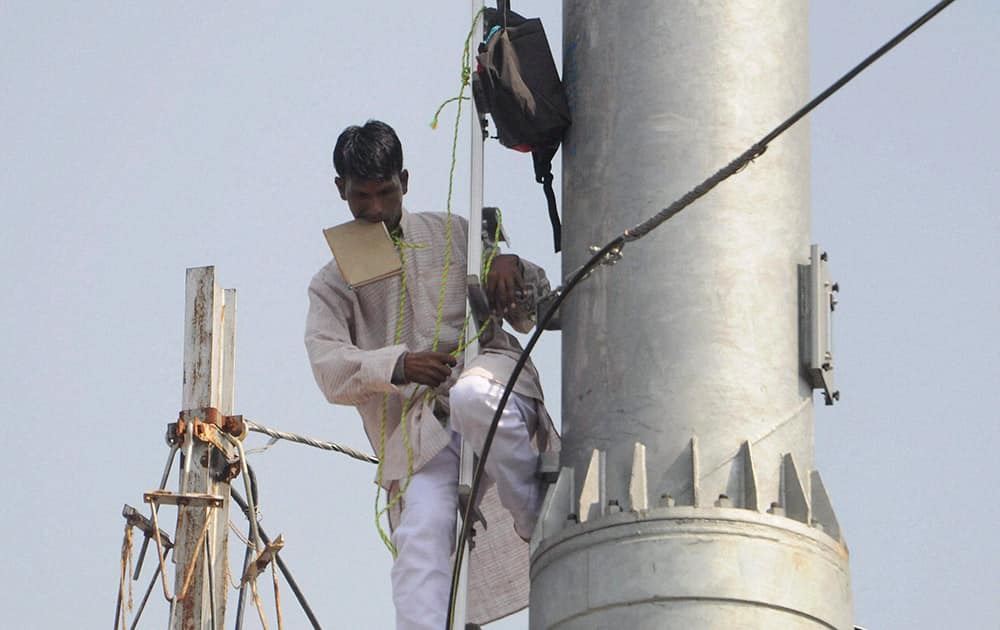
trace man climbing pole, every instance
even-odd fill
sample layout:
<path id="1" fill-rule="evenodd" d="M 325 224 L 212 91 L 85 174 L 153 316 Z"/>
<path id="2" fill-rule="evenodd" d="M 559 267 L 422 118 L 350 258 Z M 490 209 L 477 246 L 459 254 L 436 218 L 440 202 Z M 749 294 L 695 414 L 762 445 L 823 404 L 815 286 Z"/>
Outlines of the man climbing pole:
<path id="1" fill-rule="evenodd" d="M 458 501 L 459 450 L 462 437 L 479 453 L 505 386 L 521 350 L 515 338 L 501 328 L 504 318 L 521 333 L 531 328 L 533 319 L 519 305 L 523 286 L 545 283 L 543 270 L 513 255 L 490 255 L 484 284 L 492 313 L 480 331 L 481 353 L 468 365 L 461 365 L 466 326 L 477 326 L 466 317 L 466 220 L 444 213 L 409 213 L 402 207 L 408 184 L 400 141 L 391 126 L 372 120 L 363 125 L 348 127 L 338 138 L 333 155 L 337 189 L 356 220 L 384 224 L 401 262 L 401 272 L 351 287 L 335 259 L 319 270 L 310 283 L 305 343 L 317 383 L 329 402 L 356 406 L 380 462 L 376 481 L 388 496 L 386 508 L 392 527 L 391 537 L 384 537 L 394 556 L 391 578 L 398 630 L 443 629 L 446 623 Z M 470 560 L 468 619 L 481 624 L 511 614 L 527 605 L 529 560 L 527 546 L 541 506 L 543 488 L 535 475 L 538 452 L 558 448 L 558 438 L 544 404 L 537 372 L 529 362 L 503 412 L 485 468 L 490 480 L 478 503 L 485 525 L 479 524 Z"/>

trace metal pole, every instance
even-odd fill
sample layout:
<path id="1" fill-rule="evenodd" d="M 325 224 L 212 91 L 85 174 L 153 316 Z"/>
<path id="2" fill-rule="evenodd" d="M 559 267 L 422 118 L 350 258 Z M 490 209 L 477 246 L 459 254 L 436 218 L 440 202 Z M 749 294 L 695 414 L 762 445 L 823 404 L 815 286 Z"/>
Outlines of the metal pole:
<path id="1" fill-rule="evenodd" d="M 181 416 L 189 428 L 181 437 L 185 454 L 180 486 L 180 494 L 218 496 L 222 502 L 222 507 L 206 509 L 203 504 L 178 506 L 176 541 L 173 556 L 176 565 L 174 593 L 185 593 L 185 597 L 171 603 L 169 630 L 195 630 L 224 625 L 226 602 L 226 580 L 211 579 L 212 576 L 225 576 L 228 544 L 229 482 L 217 480 L 213 470 L 213 458 L 226 457 L 232 453 L 213 453 L 214 445 L 195 437 L 194 422 L 206 420 L 205 408 L 216 408 L 223 416 L 232 414 L 234 389 L 236 290 L 223 290 L 216 285 L 213 266 L 187 269 L 186 286 L 184 372 Z M 205 556 L 205 565 L 193 574 L 189 588 L 184 592 L 183 585 L 191 564 L 199 561 L 199 556 Z M 198 542 L 207 518 L 209 522 L 204 546 Z"/>
<path id="2" fill-rule="evenodd" d="M 809 263 L 809 129 L 800 123 L 763 155 L 753 169 L 715 189 L 684 216 L 626 250 L 624 259 L 610 272 L 596 274 L 563 304 L 563 469 L 546 502 L 532 557 L 531 629 L 565 625 L 574 628 L 850 628 L 852 615 L 846 551 L 813 461 L 812 387 L 804 378 L 799 359 L 799 265 Z M 565 0 L 563 69 L 574 120 L 563 150 L 564 270 L 576 269 L 589 255 L 588 250 L 648 216 L 711 173 L 808 99 L 807 4 L 793 0 L 605 3 Z"/>
<path id="3" fill-rule="evenodd" d="M 484 186 L 484 144 L 479 117 L 474 100 L 470 98 L 470 192 L 467 246 L 467 281 L 478 283 L 481 268 L 483 251 L 481 233 Z M 454 613 L 451 628 L 464 628 L 467 620 L 468 568 L 470 551 L 467 542 L 463 556 L 459 586 L 455 594 Z M 463 439 L 461 449 L 459 475 L 459 489 L 471 489 L 473 477 L 474 451 Z M 470 0 L 471 14 L 474 21 L 472 29 L 473 36 L 471 44 L 473 57 L 481 37 L 483 0 Z M 479 352 L 479 343 L 475 338 L 477 326 L 473 324 L 468 327 L 464 357 L 464 365 L 468 365 Z M 461 530 L 461 513 L 456 528 L 456 540 Z M 474 501 L 474 497 L 469 496 L 468 501 Z"/>

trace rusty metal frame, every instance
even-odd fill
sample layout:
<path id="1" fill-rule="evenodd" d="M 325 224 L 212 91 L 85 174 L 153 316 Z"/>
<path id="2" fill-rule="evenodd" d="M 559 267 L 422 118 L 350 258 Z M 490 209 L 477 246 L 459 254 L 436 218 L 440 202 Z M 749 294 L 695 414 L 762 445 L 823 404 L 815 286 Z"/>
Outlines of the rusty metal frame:
<path id="1" fill-rule="evenodd" d="M 200 493 L 175 493 L 163 490 L 148 492 L 143 494 L 145 502 L 150 503 L 180 506 L 219 508 L 223 507 L 223 498 L 215 495 Z"/>
<path id="2" fill-rule="evenodd" d="M 129 526 L 139 529 L 144 535 L 148 539 L 156 535 L 153 523 L 151 519 L 146 517 L 140 513 L 132 506 L 126 504 L 123 506 L 122 515 Z M 163 541 L 163 546 L 167 549 L 171 549 L 174 545 L 166 532 L 160 530 L 158 533 Z"/>

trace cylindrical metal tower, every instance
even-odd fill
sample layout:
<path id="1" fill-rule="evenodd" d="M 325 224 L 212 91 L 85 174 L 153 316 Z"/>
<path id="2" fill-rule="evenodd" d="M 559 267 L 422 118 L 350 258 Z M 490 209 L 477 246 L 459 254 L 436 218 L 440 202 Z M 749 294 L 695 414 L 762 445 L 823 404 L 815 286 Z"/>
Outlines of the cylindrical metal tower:
<path id="1" fill-rule="evenodd" d="M 809 263 L 809 143 L 807 126 L 800 122 L 744 173 L 735 176 L 661 229 L 626 249 L 624 259 L 611 271 L 598 271 L 563 306 L 563 448 L 559 481 L 551 487 L 533 543 L 531 628 L 589 629 L 852 628 L 852 611 L 846 552 L 834 514 L 813 463 L 812 390 L 800 364 L 800 265 Z M 564 0 L 564 74 L 574 121 L 563 149 L 564 270 L 583 264 L 588 246 L 603 243 L 668 204 L 748 147 L 808 99 L 807 3 L 796 0 L 761 0 L 689 2 Z"/>

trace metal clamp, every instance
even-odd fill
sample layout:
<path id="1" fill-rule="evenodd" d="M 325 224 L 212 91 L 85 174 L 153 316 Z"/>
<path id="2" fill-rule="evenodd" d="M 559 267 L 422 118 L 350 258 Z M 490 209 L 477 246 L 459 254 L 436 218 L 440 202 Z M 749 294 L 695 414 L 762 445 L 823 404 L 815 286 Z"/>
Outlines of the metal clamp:
<path id="1" fill-rule="evenodd" d="M 164 490 L 148 492 L 143 494 L 144 502 L 157 505 L 196 506 L 215 508 L 221 508 L 223 505 L 223 498 L 215 495 L 200 493 L 175 493 Z"/>
<path id="2" fill-rule="evenodd" d="M 600 263 L 602 265 L 607 266 L 611 266 L 623 259 L 623 247 L 619 246 L 608 251 L 604 256 Z M 600 252 L 602 248 L 601 246 L 591 245 L 588 249 L 592 255 Z"/>
<path id="3" fill-rule="evenodd" d="M 834 383 L 834 365 L 832 331 L 832 314 L 836 308 L 839 285 L 830 280 L 827 254 L 814 244 L 810 249 L 810 265 L 799 265 L 800 355 L 805 377 L 814 389 L 822 389 L 826 405 L 833 405 L 841 396 Z"/>

